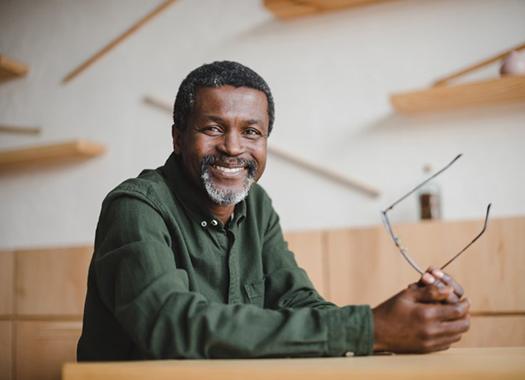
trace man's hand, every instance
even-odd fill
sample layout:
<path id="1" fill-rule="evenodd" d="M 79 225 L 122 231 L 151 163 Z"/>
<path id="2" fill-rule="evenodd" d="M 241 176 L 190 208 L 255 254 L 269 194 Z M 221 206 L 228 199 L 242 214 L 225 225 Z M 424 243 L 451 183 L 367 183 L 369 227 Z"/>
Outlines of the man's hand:
<path id="1" fill-rule="evenodd" d="M 451 277 L 436 269 L 429 268 L 419 282 L 412 285 L 373 309 L 374 327 L 374 351 L 385 351 L 403 353 L 424 353 L 448 349 L 452 344 L 460 340 L 462 334 L 468 330 L 470 324 L 469 309 L 470 305 L 467 299 L 461 299 L 464 290 Z"/>
<path id="2" fill-rule="evenodd" d="M 437 292 L 438 289 L 443 292 L 447 292 L 443 287 L 448 287 L 449 294 L 446 300 L 440 302 L 457 303 L 461 299 L 464 294 L 464 291 L 460 284 L 455 281 L 452 277 L 441 270 L 431 266 L 426 271 L 417 284 L 420 286 L 435 285 L 428 290 L 433 297 L 432 298 L 437 302 L 440 296 Z"/>

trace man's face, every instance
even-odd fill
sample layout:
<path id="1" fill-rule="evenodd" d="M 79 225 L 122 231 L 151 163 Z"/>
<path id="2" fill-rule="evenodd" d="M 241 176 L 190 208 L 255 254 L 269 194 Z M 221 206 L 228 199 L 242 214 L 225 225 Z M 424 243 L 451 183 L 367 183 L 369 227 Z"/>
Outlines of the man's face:
<path id="1" fill-rule="evenodd" d="M 217 204 L 224 205 L 236 204 L 246 196 L 251 185 L 261 177 L 266 165 L 268 126 L 269 126 L 267 95 L 260 91 L 245 87 L 222 86 L 217 88 L 204 87 L 197 90 L 195 104 L 186 129 L 181 132 L 175 128 L 173 137 L 174 151 L 182 156 L 182 161 L 187 173 L 195 184 L 204 188 L 212 201 Z"/>

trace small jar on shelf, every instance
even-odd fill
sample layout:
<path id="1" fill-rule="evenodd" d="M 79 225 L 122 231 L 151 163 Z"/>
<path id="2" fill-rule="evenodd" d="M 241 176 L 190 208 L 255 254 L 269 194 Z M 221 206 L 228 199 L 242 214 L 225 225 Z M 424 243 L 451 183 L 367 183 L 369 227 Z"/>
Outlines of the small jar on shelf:
<path id="1" fill-rule="evenodd" d="M 418 197 L 420 220 L 434 220 L 441 219 L 441 190 L 439 184 L 433 180 L 427 183 L 419 190 Z M 423 171 L 425 179 L 429 178 L 432 174 L 432 166 L 429 164 L 424 164 Z"/>

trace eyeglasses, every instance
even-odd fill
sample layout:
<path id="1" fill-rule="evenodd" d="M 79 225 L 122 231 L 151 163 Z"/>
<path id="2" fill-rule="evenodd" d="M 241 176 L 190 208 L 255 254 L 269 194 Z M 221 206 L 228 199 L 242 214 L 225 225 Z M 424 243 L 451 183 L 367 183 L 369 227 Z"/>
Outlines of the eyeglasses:
<path id="1" fill-rule="evenodd" d="M 400 240 L 395 233 L 388 217 L 388 212 L 392 210 L 397 205 L 424 185 L 436 177 L 447 169 L 463 155 L 459 153 L 451 162 L 424 181 L 415 187 L 396 201 L 390 206 L 384 210 L 382 212 L 383 221 L 385 226 L 396 246 L 399 250 L 404 259 L 408 262 L 411 267 L 416 270 L 419 274 L 423 275 L 425 273 L 421 268 L 409 255 L 407 250 L 403 246 Z M 483 235 L 486 230 L 491 206 L 490 202 L 486 208 L 486 212 L 483 227 L 480 233 L 469 243 L 442 266 L 440 269 L 443 269 L 453 262 L 475 242 Z"/>

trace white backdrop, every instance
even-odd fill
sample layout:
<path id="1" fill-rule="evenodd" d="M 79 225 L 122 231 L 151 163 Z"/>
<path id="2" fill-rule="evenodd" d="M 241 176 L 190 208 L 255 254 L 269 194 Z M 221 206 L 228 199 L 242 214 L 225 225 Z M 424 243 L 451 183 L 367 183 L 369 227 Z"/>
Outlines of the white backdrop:
<path id="1" fill-rule="evenodd" d="M 437 78 L 524 41 L 525 37 L 525 0 L 401 0 L 284 22 L 274 19 L 257 0 L 181 0 L 65 87 L 59 83 L 66 73 L 157 5 L 160 1 L 122 0 L 0 0 L 0 52 L 30 64 L 29 77 L 0 85 L 0 123 L 42 126 L 41 136 L 0 135 L 0 149 L 86 137 L 108 145 L 108 154 L 85 163 L 0 175 L 0 249 L 92 243 L 102 199 L 109 190 L 128 177 L 136 176 L 142 168 L 157 167 L 163 163 L 171 151 L 169 115 L 141 103 L 146 93 L 172 102 L 181 79 L 192 69 L 205 62 L 227 59 L 240 61 L 258 71 L 270 83 L 276 102 L 276 125 L 269 143 L 319 164 L 364 181 L 380 189 L 383 195 L 374 200 L 322 179 L 272 156 L 262 181 L 281 216 L 284 230 L 379 224 L 379 210 L 419 181 L 424 162 L 441 167 L 461 151 L 465 156 L 441 178 L 444 219 L 481 218 L 487 201 L 494 202 L 494 216 L 525 215 L 524 171 L 525 105 L 521 104 L 410 117 L 399 116 L 392 110 L 387 98 L 389 93 L 426 87 Z M 415 221 L 417 216 L 415 198 L 399 208 L 392 217 L 398 221 Z M 496 76 L 497 66 L 493 66 L 476 75 L 482 77 Z"/>

